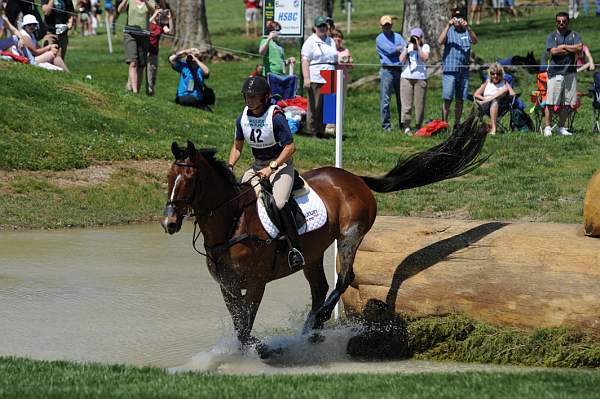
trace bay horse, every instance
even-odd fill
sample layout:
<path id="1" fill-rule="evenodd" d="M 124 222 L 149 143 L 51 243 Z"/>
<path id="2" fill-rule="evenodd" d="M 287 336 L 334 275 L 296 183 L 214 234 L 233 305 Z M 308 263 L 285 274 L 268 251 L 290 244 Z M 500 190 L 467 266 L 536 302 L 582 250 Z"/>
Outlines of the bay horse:
<path id="1" fill-rule="evenodd" d="M 243 350 L 254 344 L 261 357 L 268 357 L 268 351 L 251 333 L 256 314 L 268 282 L 287 276 L 299 270 L 290 270 L 287 260 L 287 245 L 281 240 L 272 240 L 263 228 L 258 216 L 256 192 L 250 183 L 238 184 L 234 175 L 223 162 L 215 158 L 216 149 L 197 149 L 189 140 L 186 148 L 181 148 L 173 141 L 171 148 L 175 160 L 168 173 L 168 199 L 161 223 L 166 233 L 173 234 L 179 231 L 185 215 L 190 211 L 203 237 L 209 272 L 219 285 Z M 387 193 L 422 186 L 466 174 L 486 160 L 481 154 L 487 130 L 474 113 L 443 142 L 429 149 L 412 155 L 397 164 L 390 172 L 379 178 L 359 176 L 340 168 L 322 167 L 308 171 L 302 175 L 309 187 L 321 197 L 327 210 L 327 221 L 323 227 L 300 236 L 305 262 L 303 272 L 310 286 L 312 305 L 303 329 L 304 333 L 323 327 L 341 296 L 354 279 L 353 264 L 356 252 L 363 238 L 373 225 L 377 212 L 377 205 L 372 191 Z M 340 267 L 336 286 L 327 297 L 328 287 L 323 266 L 324 251 L 337 239 Z"/>

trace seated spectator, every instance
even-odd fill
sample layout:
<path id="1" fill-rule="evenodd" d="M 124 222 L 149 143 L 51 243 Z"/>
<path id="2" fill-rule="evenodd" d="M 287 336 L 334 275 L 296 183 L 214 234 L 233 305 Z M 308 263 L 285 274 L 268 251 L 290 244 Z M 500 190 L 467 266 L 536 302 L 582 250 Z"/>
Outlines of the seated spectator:
<path id="1" fill-rule="evenodd" d="M 493 135 L 496 133 L 496 126 L 498 115 L 500 115 L 508 110 L 512 96 L 517 96 L 509 83 L 504 78 L 504 72 L 503 68 L 500 64 L 496 63 L 490 67 L 488 72 L 489 78 L 485 80 L 481 86 L 475 91 L 474 96 L 475 100 L 480 106 L 483 113 L 490 116 L 491 122 L 491 129 L 489 133 Z"/>
<path id="2" fill-rule="evenodd" d="M 180 75 L 175 103 L 185 106 L 193 106 L 208 111 L 212 111 L 204 101 L 203 94 L 203 90 L 204 80 L 209 78 L 209 68 L 197 58 L 199 50 L 192 48 L 176 52 L 168 58 L 173 69 L 181 74 Z"/>
<path id="3" fill-rule="evenodd" d="M 27 14 L 23 18 L 22 24 L 23 28 L 20 32 L 24 48 L 26 48 L 31 55 L 30 59 L 30 63 L 35 65 L 40 64 L 47 63 L 55 66 L 66 72 L 70 72 L 60 55 L 60 49 L 57 44 L 50 44 L 44 47 L 40 47 L 35 37 L 35 32 L 38 28 L 38 23 L 35 17 L 31 14 Z"/>

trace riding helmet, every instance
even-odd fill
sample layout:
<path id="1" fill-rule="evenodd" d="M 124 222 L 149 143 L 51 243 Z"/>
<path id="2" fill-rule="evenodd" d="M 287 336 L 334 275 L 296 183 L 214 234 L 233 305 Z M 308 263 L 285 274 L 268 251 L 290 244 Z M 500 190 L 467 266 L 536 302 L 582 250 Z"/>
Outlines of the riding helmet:
<path id="1" fill-rule="evenodd" d="M 260 76 L 254 76 L 248 78 L 244 81 L 241 94 L 245 95 L 250 94 L 252 95 L 261 94 L 270 94 L 270 89 L 269 85 L 267 81 L 264 77 Z"/>

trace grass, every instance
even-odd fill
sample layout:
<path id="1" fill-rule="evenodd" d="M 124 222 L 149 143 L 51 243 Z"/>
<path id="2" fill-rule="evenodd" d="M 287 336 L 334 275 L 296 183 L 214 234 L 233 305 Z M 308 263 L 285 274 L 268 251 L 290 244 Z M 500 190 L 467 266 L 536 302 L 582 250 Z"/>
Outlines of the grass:
<path id="1" fill-rule="evenodd" d="M 26 66 L 0 63 L 2 82 L 0 93 L 0 169 L 19 177 L 22 170 L 69 170 L 121 160 L 170 159 L 170 142 L 192 139 L 198 146 L 216 146 L 222 158 L 227 156 L 233 133 L 234 121 L 243 104 L 239 91 L 243 78 L 254 68 L 257 58 L 210 64 L 211 76 L 208 82 L 218 95 L 214 114 L 176 106 L 173 101 L 178 75 L 167 66 L 168 46 L 162 47 L 156 97 L 125 94 L 126 69 L 119 33 L 114 41 L 115 54 L 108 54 L 104 35 L 93 37 L 72 36 L 67 59 L 72 75 L 52 73 Z M 400 193 L 378 196 L 380 214 L 580 223 L 586 183 L 598 166 L 599 136 L 591 133 L 591 107 L 589 99 L 585 99 L 575 122 L 577 136 L 544 138 L 537 134 L 515 132 L 489 138 L 484 151 L 492 156 L 484 166 L 466 177 Z M 22 179 L 0 179 L 0 227 L 39 228 L 125 223 L 131 220 L 153 220 L 160 214 L 165 194 L 165 178 L 135 179 L 135 185 L 122 174 L 92 188 L 60 188 L 48 174 L 29 174 L 26 185 Z M 344 167 L 358 174 L 380 174 L 390 169 L 398 158 L 437 144 L 445 137 L 418 139 L 404 136 L 399 133 L 385 134 L 378 128 L 378 91 L 375 86 L 350 91 L 345 126 Z M 553 28 L 554 9 L 536 8 L 515 23 L 495 25 L 486 20 L 476 30 L 480 41 L 473 49 L 487 62 L 532 50 L 539 56 L 547 35 Z M 243 37 L 243 14 L 236 0 L 208 3 L 209 26 L 214 45 L 255 52 L 257 40 Z M 377 8 L 357 5 L 352 34 L 346 40 L 357 63 L 377 63 L 373 37 L 378 33 L 377 18 L 382 12 L 401 15 L 401 6 L 396 0 L 380 0 Z M 334 162 L 334 142 L 296 137 L 299 150 L 295 164 L 302 170 Z M 600 40 L 596 16 L 575 19 L 573 26 L 589 44 Z M 440 117 L 440 80 L 432 76 L 427 101 L 427 118 Z M 516 89 L 525 95 L 535 86 L 535 77 L 519 70 L 515 75 Z M 353 79 L 378 72 L 377 66 L 355 67 Z M 589 85 L 591 76 L 579 77 L 581 92 Z M 298 56 L 297 46 L 288 43 L 287 54 Z M 244 151 L 242 167 L 250 162 L 250 151 Z M 55 200 L 49 208 L 45 197 L 50 191 Z M 475 89 L 479 78 L 472 75 L 471 89 Z M 85 212 L 77 212 L 78 204 L 85 207 Z"/>
<path id="2" fill-rule="evenodd" d="M 552 371 L 510 372 L 490 373 L 482 372 L 402 375 L 398 374 L 299 375 L 295 376 L 229 376 L 194 373 L 171 375 L 159 369 L 129 367 L 118 365 L 76 364 L 64 362 L 47 362 L 10 358 L 0 358 L 0 395 L 4 398 L 94 398 L 98 397 L 147 398 L 161 397 L 236 398 L 351 398 L 375 397 L 380 398 L 499 398 L 516 397 L 539 398 L 562 398 L 567 397 L 598 398 L 597 386 L 600 382 L 600 374 L 596 372 Z"/>

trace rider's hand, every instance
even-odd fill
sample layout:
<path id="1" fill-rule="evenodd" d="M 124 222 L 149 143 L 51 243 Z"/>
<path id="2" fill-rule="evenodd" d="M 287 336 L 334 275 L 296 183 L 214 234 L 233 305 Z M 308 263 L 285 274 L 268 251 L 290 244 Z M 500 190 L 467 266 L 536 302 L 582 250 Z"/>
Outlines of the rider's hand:
<path id="1" fill-rule="evenodd" d="M 259 174 L 262 179 L 268 179 L 273 172 L 273 168 L 272 170 L 269 165 L 259 171 Z"/>

